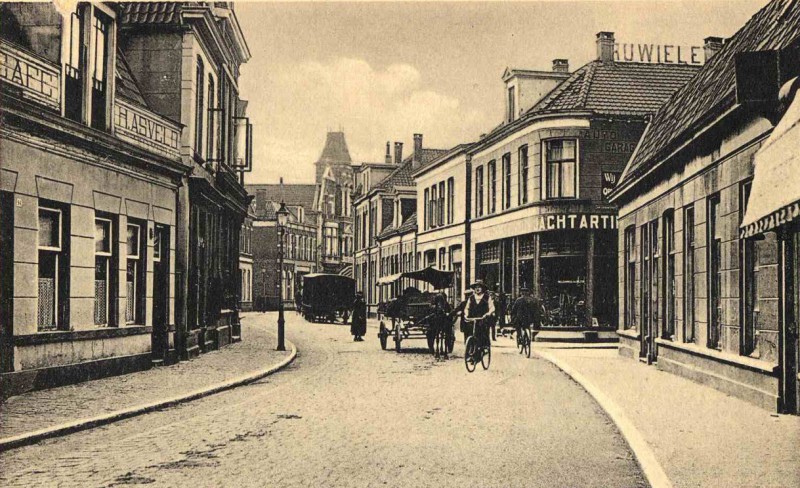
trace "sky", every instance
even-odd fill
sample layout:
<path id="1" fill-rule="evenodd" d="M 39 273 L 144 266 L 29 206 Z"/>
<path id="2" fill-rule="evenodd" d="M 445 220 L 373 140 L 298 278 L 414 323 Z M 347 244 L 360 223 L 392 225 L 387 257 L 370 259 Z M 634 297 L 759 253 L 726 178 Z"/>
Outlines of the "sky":
<path id="1" fill-rule="evenodd" d="M 241 98 L 249 100 L 248 113 L 254 126 L 254 169 L 246 178 L 247 183 L 276 183 L 281 176 L 286 183 L 314 183 L 314 163 L 320 156 L 328 130 L 343 130 L 354 162 L 383 161 L 386 141 L 403 141 L 406 155 L 411 153 L 414 133 L 423 133 L 424 147 L 446 149 L 458 144 L 473 141 L 502 122 L 504 111 L 504 88 L 501 76 L 507 67 L 550 71 L 554 58 L 567 58 L 571 71 L 596 58 L 595 36 L 598 31 L 614 31 L 617 42 L 701 46 L 706 36 L 730 37 L 768 0 L 618 1 L 597 0 L 581 2 L 423 2 L 417 3 L 383 2 L 236 3 L 235 9 L 253 58 L 243 66 L 239 84 Z"/>

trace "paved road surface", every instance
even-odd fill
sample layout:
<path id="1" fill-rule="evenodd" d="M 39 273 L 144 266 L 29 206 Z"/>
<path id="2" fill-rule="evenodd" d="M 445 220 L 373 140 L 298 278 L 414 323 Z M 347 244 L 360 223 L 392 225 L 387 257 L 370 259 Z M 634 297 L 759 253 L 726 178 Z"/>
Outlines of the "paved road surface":
<path id="1" fill-rule="evenodd" d="M 260 486 L 448 487 L 452 486 L 507 487 L 646 487 L 641 471 L 618 432 L 590 397 L 565 375 L 543 360 L 521 358 L 504 338 L 495 347 L 491 370 L 466 374 L 459 347 L 456 358 L 438 362 L 418 348 L 401 354 L 381 350 L 372 329 L 365 342 L 353 343 L 346 327 L 327 324 L 305 324 L 292 313 L 288 315 L 288 336 L 299 348 L 298 358 L 289 368 L 262 381 L 178 407 L 0 454 L 0 485 L 107 487 L 140 485 L 173 487 Z M 271 327 L 275 316 L 263 316 L 264 327 Z M 423 346 L 423 341 L 409 341 L 403 346 Z"/>

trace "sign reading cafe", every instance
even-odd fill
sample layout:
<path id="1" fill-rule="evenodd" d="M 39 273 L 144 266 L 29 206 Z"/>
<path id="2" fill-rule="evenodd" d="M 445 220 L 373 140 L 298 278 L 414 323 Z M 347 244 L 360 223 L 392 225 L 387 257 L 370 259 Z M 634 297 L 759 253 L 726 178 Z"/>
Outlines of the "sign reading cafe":
<path id="1" fill-rule="evenodd" d="M 533 232 L 539 232 L 557 230 L 579 230 L 583 229 L 590 230 L 613 230 L 617 228 L 617 219 L 615 215 L 593 214 L 584 214 L 574 213 L 572 214 L 556 214 L 540 215 L 533 217 L 534 228 Z"/>

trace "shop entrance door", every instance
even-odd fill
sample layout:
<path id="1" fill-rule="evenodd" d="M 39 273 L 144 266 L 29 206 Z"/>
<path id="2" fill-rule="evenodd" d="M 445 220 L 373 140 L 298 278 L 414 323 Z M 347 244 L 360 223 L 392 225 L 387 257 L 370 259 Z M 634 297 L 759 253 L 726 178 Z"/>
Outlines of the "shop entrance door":
<path id="1" fill-rule="evenodd" d="M 795 225 L 794 229 L 783 243 L 784 250 L 783 254 L 785 294 L 785 317 L 782 331 L 784 344 L 781 376 L 783 404 L 782 409 L 785 413 L 800 414 L 800 328 L 798 323 L 800 318 L 800 269 L 800 226 Z"/>
<path id="2" fill-rule="evenodd" d="M 13 207 L 13 195 L 8 192 L 0 192 L 0 372 L 8 372 L 13 371 L 13 300 L 13 240 L 14 236 Z"/>
<path id="3" fill-rule="evenodd" d="M 168 330 L 169 326 L 169 316 L 168 309 L 170 287 L 169 274 L 169 239 L 170 241 L 169 230 L 168 226 L 156 225 L 153 254 L 154 267 L 153 300 L 153 317 L 152 350 L 154 361 L 165 361 L 169 346 Z"/>

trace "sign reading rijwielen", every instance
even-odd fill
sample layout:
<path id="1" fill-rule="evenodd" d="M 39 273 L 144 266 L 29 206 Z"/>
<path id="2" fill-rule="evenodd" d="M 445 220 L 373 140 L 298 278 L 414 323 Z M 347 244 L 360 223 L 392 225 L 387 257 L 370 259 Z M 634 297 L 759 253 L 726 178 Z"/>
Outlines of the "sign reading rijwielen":
<path id="1" fill-rule="evenodd" d="M 662 45 L 658 44 L 630 43 L 615 43 L 614 48 L 614 60 L 617 62 L 630 62 L 664 64 L 703 65 L 705 60 L 705 52 L 702 46 L 686 46 L 667 44 Z"/>
<path id="2" fill-rule="evenodd" d="M 617 228 L 617 219 L 615 215 L 570 213 L 572 214 L 554 214 L 540 215 L 532 217 L 534 226 L 534 232 L 540 232 L 558 230 L 612 230 Z"/>
<path id="3" fill-rule="evenodd" d="M 177 125 L 167 120 L 133 104 L 117 99 L 114 105 L 114 127 L 116 136 L 143 148 L 156 152 L 171 158 L 179 157 L 179 151 L 180 131 Z"/>

